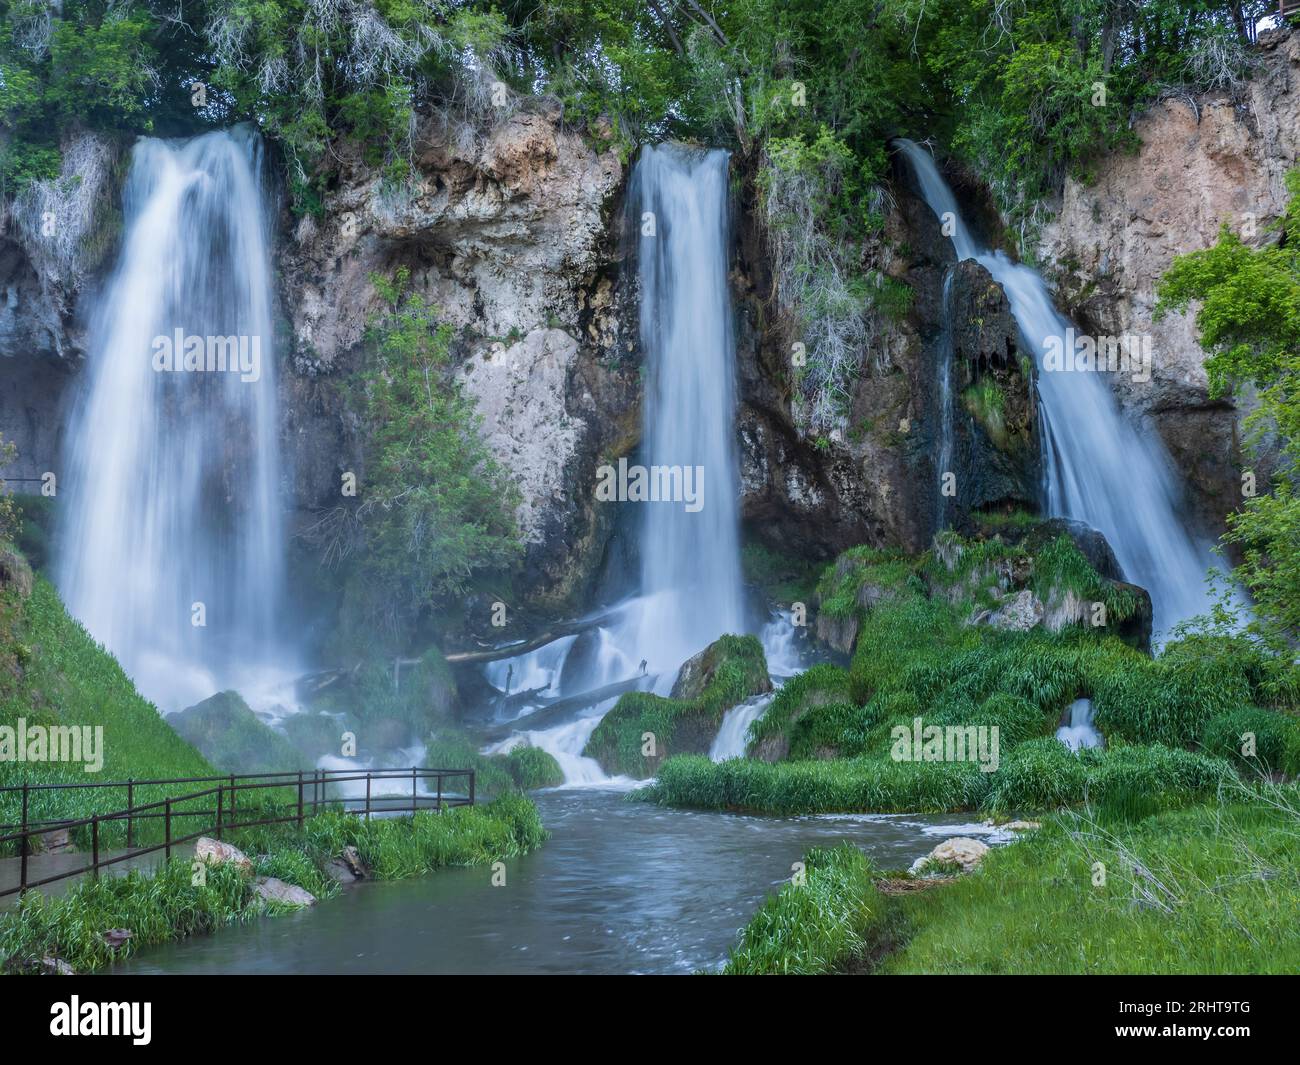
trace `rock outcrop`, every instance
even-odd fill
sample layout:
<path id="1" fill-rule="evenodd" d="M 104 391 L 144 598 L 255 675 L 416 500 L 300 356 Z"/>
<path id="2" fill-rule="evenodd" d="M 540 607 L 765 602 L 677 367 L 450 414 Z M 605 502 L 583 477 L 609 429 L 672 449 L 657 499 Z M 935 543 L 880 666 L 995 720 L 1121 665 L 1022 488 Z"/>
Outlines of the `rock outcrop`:
<path id="1" fill-rule="evenodd" d="M 604 519 L 591 504 L 597 456 L 608 450 L 625 452 L 635 440 L 638 390 L 633 343 L 637 323 L 615 313 L 618 243 L 615 224 L 624 168 L 615 152 L 597 153 L 579 134 L 562 129 L 558 109 L 543 104 L 514 114 L 469 146 L 443 137 L 437 121 L 425 121 L 416 137 L 414 187 L 400 194 L 386 189 L 381 171 L 364 160 L 358 147 L 339 145 L 337 177 L 318 214 L 298 218 L 279 253 L 283 302 L 292 324 L 291 372 L 283 376 L 289 450 L 296 460 L 296 505 L 306 513 L 337 501 L 341 472 L 362 469 L 364 441 L 346 397 L 348 376 L 358 368 L 366 325 L 380 305 L 371 277 L 408 269 L 413 287 L 456 332 L 457 377 L 478 403 L 488 444 L 522 490 L 517 517 L 527 546 L 527 591 L 540 598 L 562 601 L 580 590 L 594 564 Z"/>
<path id="2" fill-rule="evenodd" d="M 1232 402 L 1210 399 L 1191 312 L 1154 321 L 1157 283 L 1177 255 L 1211 246 L 1225 224 L 1250 244 L 1277 239 L 1267 225 L 1279 216 L 1288 200 L 1283 179 L 1300 154 L 1300 35 L 1282 30 L 1262 35 L 1253 53 L 1255 72 L 1240 92 L 1168 97 L 1153 105 L 1134 125 L 1140 145 L 1135 153 L 1116 152 L 1098 162 L 1091 182 L 1067 181 L 1058 215 L 1044 230 L 1036 253 L 1059 288 L 1059 303 L 1091 336 L 1150 336 L 1153 368 L 1150 382 L 1135 381 L 1130 373 L 1109 375 L 1119 400 L 1133 416 L 1148 419 L 1164 441 L 1187 486 L 1201 523 L 1213 530 L 1221 526 L 1223 516 L 1240 502 L 1240 439 L 1244 410 Z"/>

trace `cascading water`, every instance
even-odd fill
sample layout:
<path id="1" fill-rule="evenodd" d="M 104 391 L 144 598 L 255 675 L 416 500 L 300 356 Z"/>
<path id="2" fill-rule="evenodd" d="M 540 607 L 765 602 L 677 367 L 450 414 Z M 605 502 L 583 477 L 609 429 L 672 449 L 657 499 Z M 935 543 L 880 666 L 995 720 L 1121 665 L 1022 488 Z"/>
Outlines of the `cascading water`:
<path id="1" fill-rule="evenodd" d="M 68 511 L 63 529 L 59 585 L 71 612 L 117 656 L 142 691 L 166 710 L 185 706 L 272 662 L 282 586 L 282 520 L 278 483 L 281 476 L 261 139 L 242 128 L 177 143 L 145 138 L 136 144 L 124 193 L 125 239 L 117 269 L 99 304 L 91 333 L 94 341 L 66 449 Z"/>
<path id="2" fill-rule="evenodd" d="M 723 634 L 745 631 L 739 546 L 738 473 L 734 429 L 735 389 L 732 314 L 728 281 L 728 152 L 664 145 L 644 148 L 630 181 L 630 205 L 639 240 L 640 338 L 647 365 L 643 443 L 637 463 L 654 475 L 656 471 L 676 471 L 703 489 L 698 508 L 681 499 L 639 502 L 640 592 L 615 610 L 615 617 L 597 632 L 598 645 L 584 669 L 565 673 L 563 696 L 644 675 L 657 692 L 668 694 L 681 664 Z M 597 763 L 580 755 L 594 727 L 615 701 L 609 698 L 578 720 L 526 735 L 527 741 L 552 753 L 565 771 L 567 783 L 606 783 Z M 530 672 L 545 656 L 536 651 L 527 663 L 494 667 L 490 678 L 497 687 L 506 669 L 525 670 L 528 684 L 554 690 L 573 643 L 561 655 L 546 660 L 551 679 Z"/>
<path id="3" fill-rule="evenodd" d="M 638 254 L 641 291 L 640 336 L 648 370 L 641 463 L 649 468 L 698 468 L 704 480 L 703 507 L 692 514 L 680 503 L 646 503 L 640 545 L 643 610 L 635 643 L 653 670 L 672 670 L 724 633 L 742 631 L 744 622 L 739 544 L 738 477 L 734 427 L 735 393 L 731 300 L 728 285 L 728 153 L 666 145 L 645 148 L 632 177 L 631 193 L 641 224 Z"/>
<path id="4" fill-rule="evenodd" d="M 745 756 L 751 725 L 763 716 L 777 695 L 773 692 L 751 698 L 727 711 L 709 751 L 709 758 L 716 762 Z"/>
<path id="5" fill-rule="evenodd" d="M 1068 351 L 1074 335 L 1071 324 L 1056 311 L 1043 281 L 1031 268 L 1014 262 L 1003 253 L 981 248 L 962 218 L 953 195 L 928 153 L 909 140 L 895 142 L 911 165 L 924 200 L 949 231 L 958 260 L 975 259 L 1003 286 L 1021 333 L 1038 366 L 1037 384 L 1043 428 L 1047 507 L 1050 514 L 1083 521 L 1104 533 L 1127 579 L 1149 590 L 1153 602 L 1155 635 L 1161 636 L 1177 622 L 1208 610 L 1211 600 L 1205 574 L 1216 563 L 1207 545 L 1191 537 L 1179 519 L 1179 490 L 1159 440 L 1143 438 L 1125 418 L 1098 372 L 1047 370 L 1043 360 L 1054 344 Z"/>
<path id="6" fill-rule="evenodd" d="M 1094 710 L 1091 700 L 1085 698 L 1075 700 L 1071 705 L 1068 716 L 1068 724 L 1059 727 L 1055 737 L 1070 750 L 1077 751 L 1084 748 L 1101 747 L 1104 740 L 1093 724 Z"/>
<path id="7" fill-rule="evenodd" d="M 940 430 L 937 472 L 936 528 L 945 530 L 951 521 L 949 513 L 951 498 L 947 491 L 947 474 L 953 471 L 954 439 L 953 378 L 954 347 L 951 296 L 955 272 L 950 268 L 945 274 L 942 291 L 941 328 L 937 353 L 938 400 L 940 408 Z"/>

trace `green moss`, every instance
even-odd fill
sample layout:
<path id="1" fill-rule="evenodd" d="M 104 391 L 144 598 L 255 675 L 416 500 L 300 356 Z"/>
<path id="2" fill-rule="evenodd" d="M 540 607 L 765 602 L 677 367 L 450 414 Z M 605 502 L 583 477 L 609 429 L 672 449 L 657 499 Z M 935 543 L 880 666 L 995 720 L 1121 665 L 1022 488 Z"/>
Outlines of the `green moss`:
<path id="1" fill-rule="evenodd" d="M 984 378 L 972 385 L 963 392 L 961 397 L 963 405 L 983 428 L 994 445 L 1004 450 L 1010 442 L 1005 421 L 1006 398 L 1002 388 L 992 379 Z"/>
<path id="2" fill-rule="evenodd" d="M 746 583 L 757 586 L 773 601 L 782 605 L 812 601 L 818 574 L 821 568 L 818 563 L 777 553 L 757 542 L 748 542 L 742 550 L 742 570 Z"/>
<path id="3" fill-rule="evenodd" d="M 313 768 L 314 762 L 303 755 L 290 741 L 260 720 L 237 692 L 226 690 L 180 712 L 169 715 L 165 721 L 191 743 L 221 772 L 247 774 Z"/>
<path id="4" fill-rule="evenodd" d="M 599 761 L 606 772 L 642 778 L 651 776 L 664 758 L 679 753 L 707 751 L 718 730 L 726 710 L 770 688 L 762 646 L 756 637 L 725 635 L 683 667 L 683 678 L 690 674 L 685 698 L 667 698 L 644 692 L 626 692 L 597 725 L 583 753 Z"/>
<path id="5" fill-rule="evenodd" d="M 558 786 L 564 783 L 564 773 L 556 759 L 549 753 L 539 748 L 527 746 L 514 748 L 507 757 L 509 772 L 516 784 L 525 791 Z"/>
<path id="6" fill-rule="evenodd" d="M 788 745 L 794 742 L 792 731 L 804 716 L 815 708 L 831 704 L 842 705 L 848 701 L 849 685 L 849 673 L 841 667 L 826 663 L 819 663 L 786 682 L 762 717 L 751 726 L 752 748 L 783 735 Z"/>

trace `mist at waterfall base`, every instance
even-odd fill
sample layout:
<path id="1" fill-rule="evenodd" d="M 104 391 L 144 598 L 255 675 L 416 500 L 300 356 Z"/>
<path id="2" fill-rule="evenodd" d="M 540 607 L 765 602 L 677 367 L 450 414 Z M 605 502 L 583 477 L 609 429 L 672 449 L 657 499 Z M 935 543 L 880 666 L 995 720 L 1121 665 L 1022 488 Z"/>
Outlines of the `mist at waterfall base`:
<path id="1" fill-rule="evenodd" d="M 979 245 L 963 219 L 953 195 L 929 153 L 913 142 L 901 139 L 894 142 L 912 167 L 923 199 L 941 222 L 946 222 L 958 260 L 972 259 L 984 266 L 1005 291 L 1024 343 L 1034 357 L 1043 436 L 1046 505 L 1049 515 L 1084 521 L 1104 534 L 1128 580 L 1148 590 L 1153 602 L 1153 628 L 1157 643 L 1176 623 L 1208 611 L 1213 603 L 1205 575 L 1217 564 L 1208 544 L 1189 533 L 1180 518 L 1180 490 L 1162 445 L 1154 434 L 1142 435 L 1126 420 L 1100 372 L 1045 371 L 1043 357 L 1054 340 L 1064 346 L 1070 322 L 1056 311 L 1043 279 L 1029 267 Z"/>
<path id="2" fill-rule="evenodd" d="M 116 656 L 142 693 L 165 710 L 176 710 L 231 686 L 248 693 L 269 677 L 293 673 L 277 624 L 282 617 L 284 539 L 268 237 L 261 140 L 251 129 L 239 128 L 182 141 L 138 140 L 124 189 L 124 238 L 119 260 L 93 314 L 91 352 L 71 417 L 60 489 L 67 498 L 60 528 L 56 580 L 71 613 Z M 257 353 L 255 373 L 215 369 L 155 369 L 159 338 L 233 339 L 250 356 Z"/>
<path id="3" fill-rule="evenodd" d="M 643 148 L 629 185 L 628 223 L 637 240 L 636 260 L 640 289 L 640 340 L 646 366 L 642 443 L 637 462 L 644 467 L 699 467 L 705 479 L 704 506 L 696 513 L 675 502 L 637 502 L 633 527 L 639 561 L 637 592 L 613 607 L 596 630 L 487 667 L 486 678 L 501 693 L 537 690 L 539 697 L 560 698 L 625 681 L 667 696 L 682 664 L 724 634 L 748 632 L 740 563 L 738 463 L 735 438 L 735 354 L 728 275 L 729 153 L 668 144 Z M 567 785 L 632 783 L 610 780 L 596 762 L 580 754 L 599 721 L 617 700 L 611 697 L 593 705 L 569 722 L 539 730 L 522 729 L 493 750 L 526 743 L 548 750 L 560 763 Z M 764 630 L 773 669 L 791 668 L 794 627 L 777 616 Z M 521 719 L 537 707 L 532 703 L 519 709 Z"/>

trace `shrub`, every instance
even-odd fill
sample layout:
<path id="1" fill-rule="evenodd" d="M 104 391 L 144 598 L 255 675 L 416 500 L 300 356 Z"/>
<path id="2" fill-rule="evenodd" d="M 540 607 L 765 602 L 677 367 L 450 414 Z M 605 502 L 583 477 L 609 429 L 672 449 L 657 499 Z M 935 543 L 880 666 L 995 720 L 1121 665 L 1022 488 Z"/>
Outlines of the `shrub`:
<path id="1" fill-rule="evenodd" d="M 1252 707 L 1244 707 L 1218 715 L 1207 722 L 1201 734 L 1201 747 L 1208 754 L 1230 760 L 1250 770 L 1266 772 L 1282 772 L 1292 776 L 1300 771 L 1300 724 L 1295 719 L 1278 712 Z M 1254 754 L 1243 753 L 1247 734 L 1253 735 Z"/>

